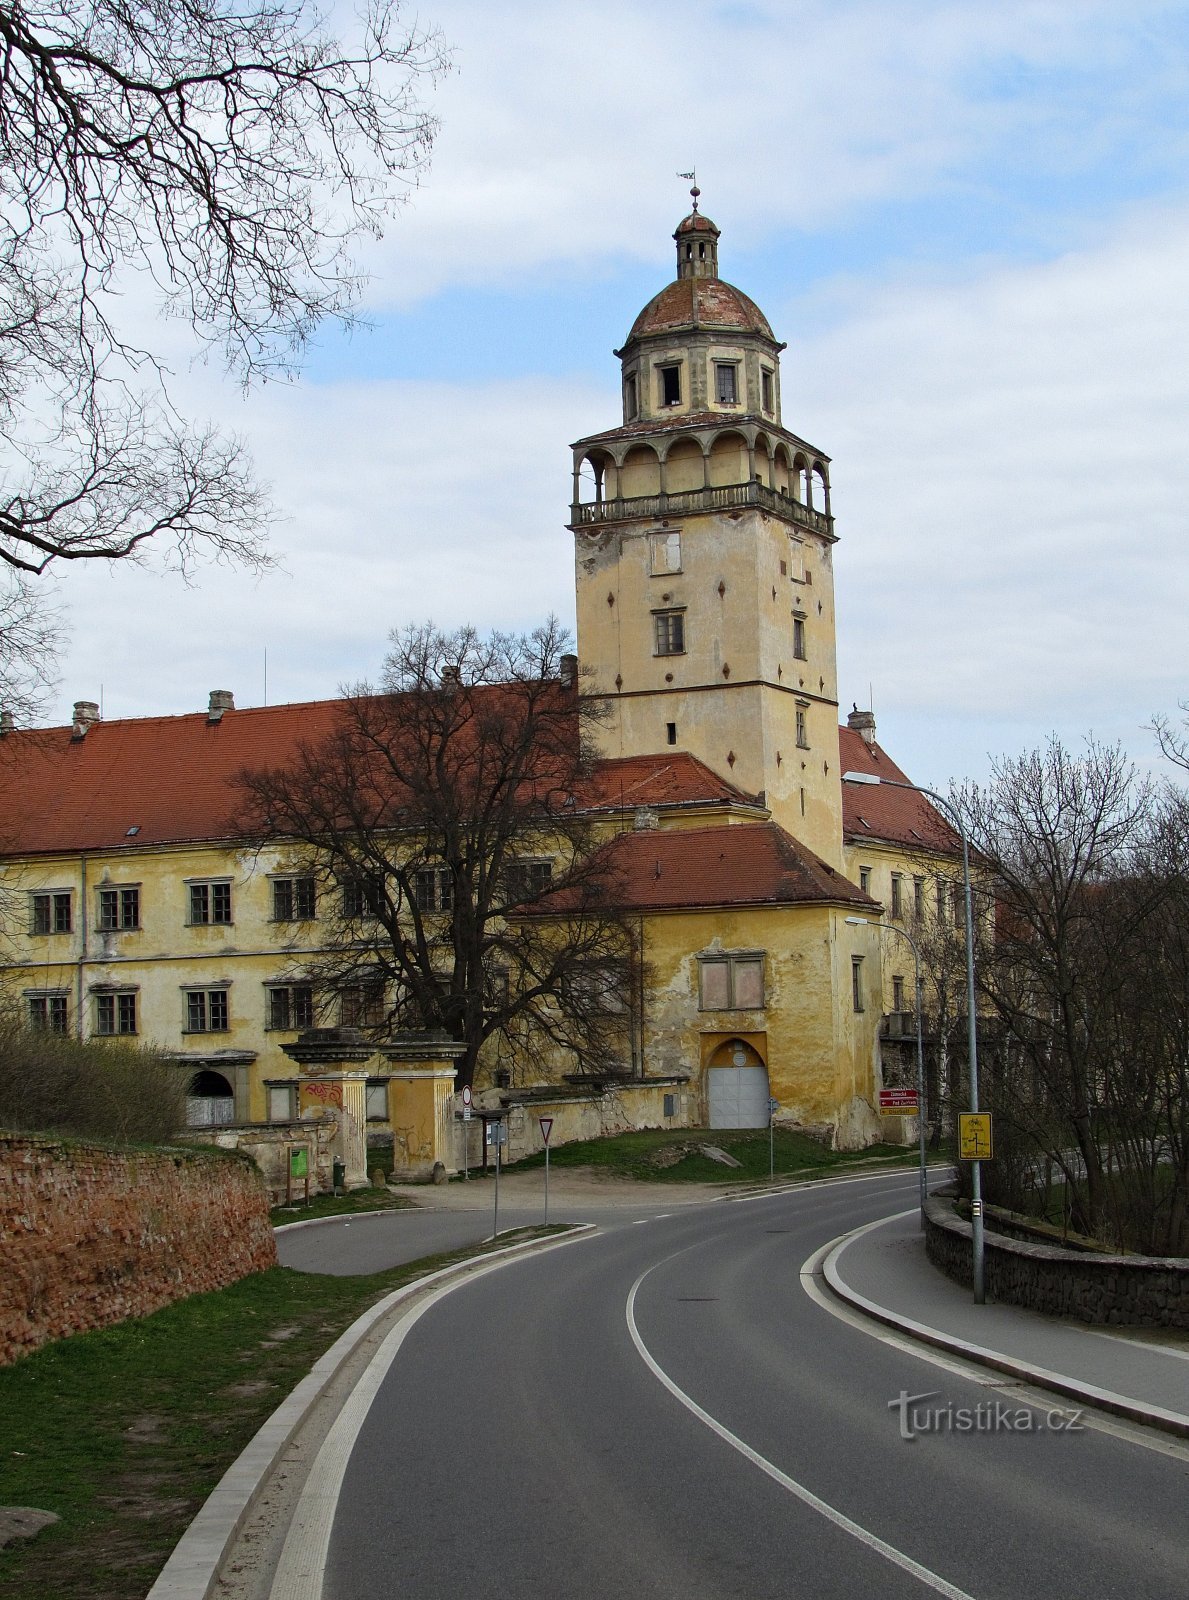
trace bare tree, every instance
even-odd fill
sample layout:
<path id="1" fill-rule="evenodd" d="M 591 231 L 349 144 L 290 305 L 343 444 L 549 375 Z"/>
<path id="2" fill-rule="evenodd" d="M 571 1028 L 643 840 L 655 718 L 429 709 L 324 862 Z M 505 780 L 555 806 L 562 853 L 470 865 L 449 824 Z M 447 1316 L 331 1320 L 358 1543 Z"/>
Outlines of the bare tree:
<path id="1" fill-rule="evenodd" d="M 1184 769 L 1189 771 L 1189 700 L 1179 702 L 1179 709 L 1182 713 L 1179 729 L 1167 716 L 1159 715 L 1154 718 L 1151 730 L 1155 732 L 1161 751 L 1165 758 Z"/>
<path id="2" fill-rule="evenodd" d="M 435 125 L 415 101 L 419 81 L 444 65 L 437 36 L 401 27 L 397 0 L 375 0 L 353 39 L 337 39 L 307 1 L 160 0 L 131 10 L 116 0 L 68 0 L 68 4 L 0 2 L 0 566 L 33 577 L 62 562 L 135 557 L 154 545 L 183 567 L 201 552 L 253 565 L 262 562 L 269 509 L 240 442 L 180 418 L 167 390 L 167 333 L 150 341 L 139 331 L 158 309 L 182 325 L 197 351 L 213 351 L 242 379 L 293 369 L 312 330 L 327 317 L 350 321 L 359 282 L 351 251 L 361 236 L 377 234 L 426 161 Z M 13 673 L 22 642 L 0 614 L 0 653 Z"/>
<path id="3" fill-rule="evenodd" d="M 503 1063 L 565 1061 L 575 1072 L 601 1074 L 625 1070 L 633 952 L 627 925 L 616 915 L 614 870 L 581 807 L 581 792 L 592 754 L 586 732 L 595 704 L 579 693 L 564 635 L 553 620 L 529 636 L 441 632 L 429 624 L 396 632 L 379 692 L 365 685 L 346 693 L 333 734 L 303 747 L 288 766 L 241 774 L 245 801 L 239 824 L 248 837 L 281 845 L 318 886 L 320 951 L 294 954 L 295 968 L 351 1022 L 382 1036 L 399 1028 L 440 1028 L 468 1048 L 459 1068 L 459 1085 L 472 1082 L 481 1052 Z"/>

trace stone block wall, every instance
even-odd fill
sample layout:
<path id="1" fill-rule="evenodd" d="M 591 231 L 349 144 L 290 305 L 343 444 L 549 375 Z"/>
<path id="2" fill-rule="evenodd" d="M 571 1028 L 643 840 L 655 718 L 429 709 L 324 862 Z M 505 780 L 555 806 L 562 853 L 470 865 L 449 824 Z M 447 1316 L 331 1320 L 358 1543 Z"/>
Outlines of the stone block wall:
<path id="1" fill-rule="evenodd" d="M 306 1150 L 310 1178 L 309 1191 L 311 1196 L 331 1192 L 333 1188 L 333 1167 L 337 1120 L 333 1114 L 319 1118 L 264 1124 L 249 1124 L 188 1132 L 187 1141 L 239 1152 L 252 1160 L 261 1173 L 271 1205 L 283 1204 L 289 1195 L 288 1178 L 290 1152 L 295 1149 Z M 304 1179 L 295 1179 L 292 1185 L 292 1199 L 304 1199 Z"/>
<path id="2" fill-rule="evenodd" d="M 997 1234 L 984 1227 L 984 1280 L 987 1297 L 1057 1316 L 1071 1317 L 1088 1323 L 1189 1329 L 1189 1259 L 1099 1254 L 1056 1247 Z M 926 1250 L 930 1259 L 951 1278 L 969 1286 L 972 1282 L 972 1237 L 970 1224 L 954 1213 L 950 1199 L 932 1196 L 926 1206 Z"/>
<path id="3" fill-rule="evenodd" d="M 123 1152 L 101 1146 L 0 1132 L 0 1364 L 8 1364 L 48 1341 L 152 1312 L 192 1293 L 220 1288 L 277 1262 L 266 1192 L 258 1172 L 249 1162 L 198 1150 Z"/>

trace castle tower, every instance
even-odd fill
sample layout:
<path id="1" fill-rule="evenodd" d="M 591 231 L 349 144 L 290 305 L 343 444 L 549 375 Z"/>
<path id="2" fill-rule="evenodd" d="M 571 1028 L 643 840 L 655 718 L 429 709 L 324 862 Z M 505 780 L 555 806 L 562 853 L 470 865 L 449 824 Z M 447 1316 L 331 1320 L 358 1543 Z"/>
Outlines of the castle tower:
<path id="1" fill-rule="evenodd" d="M 719 228 L 699 211 L 696 187 L 693 209 L 676 229 L 677 276 L 641 310 L 621 351 L 623 425 L 575 442 L 571 528 L 575 536 L 579 657 L 608 708 L 599 739 L 606 757 L 651 753 L 670 747 L 691 752 L 746 792 L 762 794 L 775 819 L 832 865 L 842 864 L 829 459 L 782 425 L 779 356 L 783 349 L 755 302 L 718 276 Z"/>

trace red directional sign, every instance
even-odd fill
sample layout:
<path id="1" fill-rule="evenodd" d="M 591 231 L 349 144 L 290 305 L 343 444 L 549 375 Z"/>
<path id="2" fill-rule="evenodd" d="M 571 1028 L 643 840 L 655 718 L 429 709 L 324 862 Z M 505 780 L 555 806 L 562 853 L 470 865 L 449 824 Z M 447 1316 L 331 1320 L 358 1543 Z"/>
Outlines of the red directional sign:
<path id="1" fill-rule="evenodd" d="M 548 1145 L 553 1124 L 553 1117 L 539 1117 L 539 1122 L 543 1143 Z"/>
<path id="2" fill-rule="evenodd" d="M 918 1109 L 918 1094 L 916 1088 L 892 1088 L 879 1090 L 879 1110 L 881 1115 L 914 1115 Z"/>

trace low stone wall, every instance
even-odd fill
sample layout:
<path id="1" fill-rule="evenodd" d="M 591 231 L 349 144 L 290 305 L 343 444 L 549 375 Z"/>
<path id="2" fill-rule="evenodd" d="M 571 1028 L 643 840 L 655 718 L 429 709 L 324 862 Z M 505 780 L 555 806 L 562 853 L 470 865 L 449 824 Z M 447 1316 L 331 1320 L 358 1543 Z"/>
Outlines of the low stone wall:
<path id="1" fill-rule="evenodd" d="M 220 1149 L 238 1152 L 252 1159 L 262 1176 L 271 1205 L 283 1204 L 289 1196 L 288 1178 L 290 1155 L 294 1149 L 307 1151 L 310 1196 L 332 1192 L 334 1149 L 337 1131 L 337 1120 L 331 1115 L 320 1118 L 261 1124 L 243 1124 L 188 1132 L 186 1141 L 210 1145 Z M 293 1179 L 292 1199 L 304 1199 L 304 1179 Z"/>
<path id="2" fill-rule="evenodd" d="M 0 1133 L 0 1364 L 8 1364 L 50 1340 L 150 1313 L 193 1293 L 220 1288 L 277 1262 L 264 1185 L 251 1163 L 183 1148 L 133 1153 L 45 1137 Z"/>
<path id="3" fill-rule="evenodd" d="M 501 1160 L 513 1163 L 544 1150 L 539 1118 L 553 1118 L 549 1147 L 636 1130 L 689 1127 L 697 1110 L 697 1097 L 684 1077 L 646 1080 L 628 1080 L 601 1088 L 576 1085 L 532 1092 L 488 1090 L 476 1095 L 476 1105 L 492 1109 L 500 1105 L 507 1109 L 508 1141 Z M 472 1168 L 483 1164 L 483 1122 L 476 1116 L 467 1124 L 454 1120 L 456 1170 L 462 1171 L 463 1133 L 467 1135 L 467 1163 Z M 673 1114 L 665 1116 L 666 1096 L 672 1096 Z M 461 1110 L 461 1096 L 454 1096 L 455 1110 Z M 494 1161 L 494 1152 L 489 1152 L 489 1163 Z"/>
<path id="4" fill-rule="evenodd" d="M 1089 1253 L 1006 1237 L 984 1227 L 984 1284 L 988 1298 L 1090 1323 L 1189 1329 L 1189 1260 Z M 966 1285 L 972 1284 L 972 1236 L 970 1223 L 955 1215 L 950 1199 L 931 1196 L 926 1207 L 926 1250 L 930 1260 L 950 1277 Z"/>

